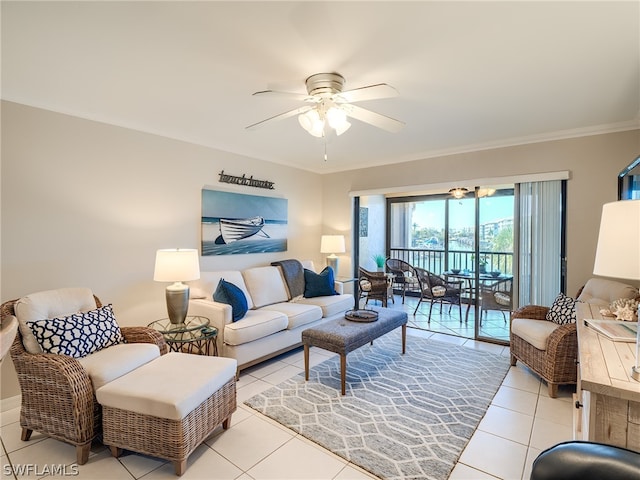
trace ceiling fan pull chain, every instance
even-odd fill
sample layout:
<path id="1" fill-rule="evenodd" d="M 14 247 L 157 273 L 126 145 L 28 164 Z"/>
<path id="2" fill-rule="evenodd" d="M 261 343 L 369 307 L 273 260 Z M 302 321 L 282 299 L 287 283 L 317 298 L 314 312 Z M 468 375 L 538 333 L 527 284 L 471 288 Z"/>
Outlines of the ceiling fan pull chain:
<path id="1" fill-rule="evenodd" d="M 324 147 L 324 160 L 326 163 L 327 159 L 327 145 L 326 138 L 325 136 Z"/>

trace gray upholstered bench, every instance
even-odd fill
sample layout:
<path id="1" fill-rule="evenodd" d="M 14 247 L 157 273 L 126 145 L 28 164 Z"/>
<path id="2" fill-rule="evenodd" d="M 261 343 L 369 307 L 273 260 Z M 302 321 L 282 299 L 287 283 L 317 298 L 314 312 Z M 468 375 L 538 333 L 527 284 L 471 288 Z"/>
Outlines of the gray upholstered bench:
<path id="1" fill-rule="evenodd" d="M 397 328 L 402 326 L 402 353 L 405 354 L 406 342 L 407 313 L 400 311 L 384 308 L 376 309 L 379 315 L 377 322 L 364 323 L 351 321 L 341 318 L 328 322 L 316 327 L 307 329 L 302 332 L 302 342 L 304 346 L 305 372 L 305 380 L 309 380 L 309 347 L 314 346 L 339 354 L 341 366 L 341 393 L 345 396 L 346 388 L 346 355 L 350 352 Z"/>

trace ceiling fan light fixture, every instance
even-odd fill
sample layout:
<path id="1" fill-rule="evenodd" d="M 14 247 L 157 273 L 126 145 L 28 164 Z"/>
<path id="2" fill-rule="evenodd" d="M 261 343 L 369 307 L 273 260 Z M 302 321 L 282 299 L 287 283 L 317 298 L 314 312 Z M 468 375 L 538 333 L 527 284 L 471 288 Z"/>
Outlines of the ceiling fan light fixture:
<path id="1" fill-rule="evenodd" d="M 335 130 L 338 136 L 345 132 L 350 128 L 351 124 L 347 120 L 347 116 L 346 112 L 342 109 L 338 107 L 332 106 L 327 110 L 326 117 L 329 126 Z"/>
<path id="2" fill-rule="evenodd" d="M 307 132 L 316 137 L 320 137 L 324 136 L 324 127 L 325 121 L 321 118 L 317 109 L 313 108 L 302 114 L 298 115 L 298 120 L 300 124 Z"/>
<path id="3" fill-rule="evenodd" d="M 481 198 L 491 196 L 495 194 L 496 190 L 492 188 L 479 188 L 477 192 L 478 199 L 479 198 Z"/>
<path id="4" fill-rule="evenodd" d="M 457 187 L 449 190 L 449 194 L 451 194 L 454 198 L 459 199 L 461 199 L 465 197 L 466 193 L 468 193 L 468 189 L 463 187 Z"/>

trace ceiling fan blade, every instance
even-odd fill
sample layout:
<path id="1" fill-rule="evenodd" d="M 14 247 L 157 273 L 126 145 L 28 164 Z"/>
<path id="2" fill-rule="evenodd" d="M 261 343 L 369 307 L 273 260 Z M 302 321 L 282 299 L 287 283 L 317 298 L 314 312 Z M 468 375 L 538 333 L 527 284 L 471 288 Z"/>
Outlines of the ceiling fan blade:
<path id="1" fill-rule="evenodd" d="M 270 96 L 284 98 L 288 98 L 293 100 L 302 101 L 315 101 L 315 99 L 307 94 L 298 93 L 292 92 L 286 92 L 271 90 L 266 90 L 253 93 L 252 96 Z"/>
<path id="2" fill-rule="evenodd" d="M 393 133 L 399 132 L 405 125 L 405 123 L 387 116 L 353 105 L 346 104 L 341 106 L 348 116 Z"/>
<path id="3" fill-rule="evenodd" d="M 285 119 L 296 115 L 304 113 L 314 107 L 306 105 L 305 106 L 282 113 L 245 127 L 247 131 L 248 130 L 253 130 L 262 126 L 266 123 L 273 121 Z"/>
<path id="4" fill-rule="evenodd" d="M 349 103 L 377 99 L 395 97 L 399 95 L 399 92 L 393 87 L 385 83 L 380 83 L 382 84 L 371 85 L 355 89 L 344 91 L 336 94 L 336 101 L 339 103 Z"/>

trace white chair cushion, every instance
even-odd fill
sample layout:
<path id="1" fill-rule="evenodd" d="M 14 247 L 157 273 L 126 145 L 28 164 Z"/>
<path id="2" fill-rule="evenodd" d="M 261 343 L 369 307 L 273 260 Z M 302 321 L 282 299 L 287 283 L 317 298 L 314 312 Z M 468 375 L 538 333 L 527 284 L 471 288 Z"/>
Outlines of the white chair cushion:
<path id="1" fill-rule="evenodd" d="M 264 306 L 261 310 L 269 310 L 284 313 L 288 319 L 288 324 L 287 328 L 290 330 L 294 328 L 314 322 L 321 319 L 323 315 L 322 309 L 318 306 L 299 303 L 287 302 Z"/>
<path id="2" fill-rule="evenodd" d="M 607 306 L 612 302 L 618 299 L 625 298 L 636 298 L 638 295 L 638 289 L 630 285 L 615 281 L 599 278 L 592 278 L 587 281 L 577 300 L 581 302 Z"/>
<path id="3" fill-rule="evenodd" d="M 280 312 L 265 310 L 264 308 L 259 310 L 249 310 L 243 319 L 236 322 L 225 325 L 224 336 L 224 342 L 229 345 L 239 345 L 253 341 L 286 329 L 288 325 L 288 319 L 286 315 Z"/>
<path id="4" fill-rule="evenodd" d="M 94 391 L 106 384 L 128 373 L 153 360 L 160 357 L 160 351 L 157 345 L 149 343 L 135 343 L 127 344 L 123 343 L 106 348 L 79 359 L 78 360 L 88 373 L 92 381 L 93 385 Z"/>
<path id="5" fill-rule="evenodd" d="M 513 319 L 511 328 L 514 335 L 519 337 L 539 350 L 545 351 L 548 337 L 554 330 L 560 327 L 560 325 L 551 321 L 520 318 Z"/>
<path id="6" fill-rule="evenodd" d="M 193 282 L 189 282 L 190 288 L 190 298 L 194 299 L 203 298 L 209 300 L 213 300 L 213 295 L 218 285 L 221 278 L 235 285 L 241 289 L 245 295 L 249 309 L 254 308 L 253 300 L 246 285 L 243 277 L 240 271 L 232 270 L 228 271 L 201 272 L 201 276 L 199 280 Z"/>
<path id="7" fill-rule="evenodd" d="M 285 302 L 289 299 L 288 292 L 283 279 L 280 269 L 274 266 L 260 267 L 250 268 L 242 272 L 245 283 L 252 296 L 254 308 L 258 308 L 276 303 Z"/>
<path id="8" fill-rule="evenodd" d="M 318 305 L 322 310 L 322 316 L 325 318 L 354 308 L 354 299 L 353 295 L 347 294 L 339 294 L 341 295 L 324 296 L 309 298 L 302 298 L 296 303 L 311 305 Z"/>
<path id="9" fill-rule="evenodd" d="M 66 316 L 76 313 L 85 312 L 96 309 L 96 303 L 92 291 L 87 288 L 64 288 L 33 293 L 19 299 L 14 307 L 19 324 L 19 328 L 24 346 L 27 352 L 34 354 L 42 353 L 42 350 L 30 328 L 28 322 Z"/>
<path id="10" fill-rule="evenodd" d="M 181 420 L 234 377 L 237 369 L 237 360 L 228 358 L 194 355 L 183 353 L 171 352 L 152 361 L 98 389 L 95 394 L 100 405 L 173 420 Z"/>

